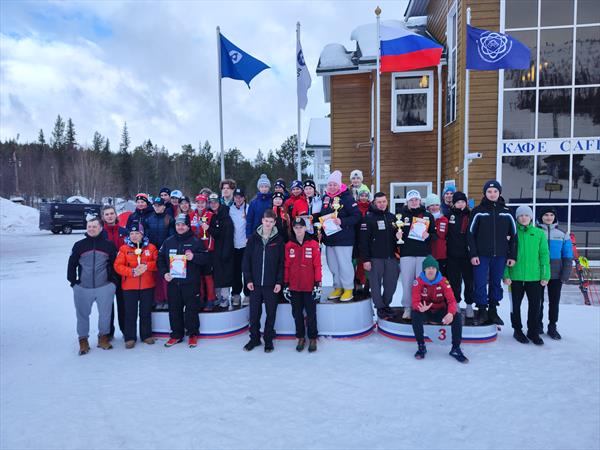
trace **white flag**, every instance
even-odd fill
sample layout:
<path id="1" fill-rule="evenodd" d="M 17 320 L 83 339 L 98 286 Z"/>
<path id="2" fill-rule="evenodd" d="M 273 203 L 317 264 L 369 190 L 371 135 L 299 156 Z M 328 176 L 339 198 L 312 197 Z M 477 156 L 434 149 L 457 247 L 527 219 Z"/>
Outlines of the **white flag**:
<path id="1" fill-rule="evenodd" d="M 309 71 L 307 66 L 306 66 L 300 41 L 298 36 L 297 43 L 296 57 L 297 71 L 297 88 L 298 104 L 301 109 L 305 109 L 308 101 L 307 92 L 311 85 L 311 79 Z"/>

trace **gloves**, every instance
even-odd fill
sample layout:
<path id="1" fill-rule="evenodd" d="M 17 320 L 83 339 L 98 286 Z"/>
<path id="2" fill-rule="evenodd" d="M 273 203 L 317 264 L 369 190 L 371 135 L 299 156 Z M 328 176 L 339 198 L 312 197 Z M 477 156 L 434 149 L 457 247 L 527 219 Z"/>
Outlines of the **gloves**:
<path id="1" fill-rule="evenodd" d="M 322 295 L 322 291 L 321 286 L 317 283 L 316 283 L 313 288 L 312 294 L 313 298 L 317 303 L 320 302 L 321 297 Z"/>

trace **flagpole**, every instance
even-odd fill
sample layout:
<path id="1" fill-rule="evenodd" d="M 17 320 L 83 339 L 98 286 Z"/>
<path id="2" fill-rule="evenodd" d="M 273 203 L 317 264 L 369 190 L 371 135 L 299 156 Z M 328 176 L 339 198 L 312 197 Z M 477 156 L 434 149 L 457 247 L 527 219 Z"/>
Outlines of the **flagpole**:
<path id="1" fill-rule="evenodd" d="M 301 113 L 299 91 L 299 86 L 300 78 L 297 70 L 297 180 L 302 180 L 301 175 L 302 170 L 301 153 Z M 297 42 L 300 42 L 300 22 L 297 22 L 296 35 L 297 33 Z M 296 59 L 297 61 L 298 55 L 296 51 Z M 296 61 L 296 67 L 298 67 L 298 62 Z"/>
<path id="2" fill-rule="evenodd" d="M 380 55 L 381 51 L 380 28 L 380 19 L 381 9 L 378 5 L 375 10 L 377 27 L 377 43 L 378 49 L 377 53 L 376 76 L 377 91 L 376 92 L 376 191 L 380 193 L 380 178 L 381 167 L 380 160 Z"/>
<path id="3" fill-rule="evenodd" d="M 463 190 L 468 200 L 469 170 L 469 162 L 468 158 L 469 148 L 469 109 L 470 87 L 470 70 L 466 68 L 465 83 L 465 111 L 464 124 L 464 149 L 463 172 Z M 467 25 L 471 25 L 471 9 L 469 6 L 466 11 L 466 21 Z"/>
<path id="4" fill-rule="evenodd" d="M 225 180 L 225 164 L 224 155 L 223 132 L 223 125 L 222 102 L 222 97 L 221 56 L 221 48 L 220 31 L 220 27 L 218 26 L 216 27 L 217 39 L 217 48 L 218 70 L 218 85 L 219 107 L 219 115 L 220 137 L 220 168 L 221 180 Z"/>

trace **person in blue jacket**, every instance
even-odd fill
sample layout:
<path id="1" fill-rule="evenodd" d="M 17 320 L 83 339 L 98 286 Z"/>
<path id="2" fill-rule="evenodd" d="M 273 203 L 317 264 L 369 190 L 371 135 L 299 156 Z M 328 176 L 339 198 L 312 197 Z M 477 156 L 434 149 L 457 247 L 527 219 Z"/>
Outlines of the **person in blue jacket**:
<path id="1" fill-rule="evenodd" d="M 271 199 L 272 195 L 270 191 L 271 183 L 266 174 L 261 174 L 257 182 L 258 191 L 254 199 L 250 203 L 248 209 L 246 220 L 246 237 L 249 238 L 262 222 L 263 214 L 265 210 L 271 208 L 272 204 L 272 200 Z"/>
<path id="2" fill-rule="evenodd" d="M 573 261 L 573 252 L 572 243 L 568 235 L 558 228 L 558 223 L 556 209 L 551 206 L 543 206 L 539 209 L 538 220 L 538 226 L 546 233 L 549 245 L 551 277 L 547 285 L 549 306 L 547 335 L 552 339 L 560 341 L 561 337 L 557 330 L 557 325 L 562 284 L 568 281 L 571 273 Z M 544 314 L 543 303 L 545 287 L 542 287 L 539 322 L 539 327 L 540 333 L 543 333 L 543 318 Z"/>

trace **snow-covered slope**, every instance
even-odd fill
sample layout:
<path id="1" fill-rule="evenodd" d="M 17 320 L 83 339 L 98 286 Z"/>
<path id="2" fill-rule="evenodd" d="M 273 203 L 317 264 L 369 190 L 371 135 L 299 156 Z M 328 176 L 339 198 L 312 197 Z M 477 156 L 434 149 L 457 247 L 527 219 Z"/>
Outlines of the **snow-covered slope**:
<path id="1" fill-rule="evenodd" d="M 27 233 L 39 231 L 39 212 L 37 209 L 15 203 L 0 196 L 0 233 Z"/>

